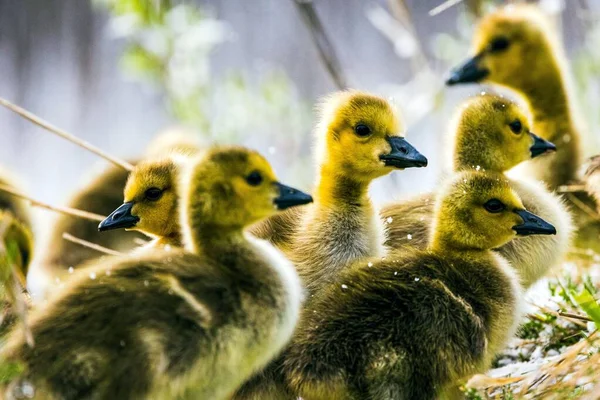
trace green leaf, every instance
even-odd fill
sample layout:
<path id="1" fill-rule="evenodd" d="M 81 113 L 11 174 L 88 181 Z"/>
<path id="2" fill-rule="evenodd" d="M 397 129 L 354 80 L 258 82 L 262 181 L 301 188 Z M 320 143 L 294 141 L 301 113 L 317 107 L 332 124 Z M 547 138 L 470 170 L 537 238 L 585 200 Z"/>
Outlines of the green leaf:
<path id="1" fill-rule="evenodd" d="M 584 289 L 581 293 L 577 294 L 574 290 L 571 291 L 571 295 L 575 301 L 588 316 L 592 319 L 595 324 L 597 329 L 600 329 L 600 306 L 597 301 L 593 296 L 588 289 Z"/>
<path id="2" fill-rule="evenodd" d="M 4 384 L 10 382 L 20 375 L 24 371 L 24 367 L 22 364 L 14 362 L 10 362 L 0 362 L 0 384 Z"/>

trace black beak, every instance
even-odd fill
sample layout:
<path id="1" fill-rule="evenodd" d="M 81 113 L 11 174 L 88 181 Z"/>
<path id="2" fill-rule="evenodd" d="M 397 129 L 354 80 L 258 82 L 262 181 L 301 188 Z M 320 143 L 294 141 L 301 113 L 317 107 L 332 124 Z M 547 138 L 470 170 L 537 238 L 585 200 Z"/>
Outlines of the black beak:
<path id="1" fill-rule="evenodd" d="M 115 210 L 105 219 L 99 224 L 98 229 L 100 231 L 104 231 L 123 228 L 131 228 L 135 226 L 139 220 L 139 217 L 131 215 L 131 210 L 134 204 L 133 202 L 126 202 L 120 206 Z"/>
<path id="2" fill-rule="evenodd" d="M 427 158 L 421 154 L 410 144 L 402 137 L 396 136 L 386 138 L 391 147 L 391 153 L 379 156 L 380 160 L 384 161 L 385 165 L 388 166 L 398 168 L 423 167 L 427 166 L 428 162 Z"/>
<path id="3" fill-rule="evenodd" d="M 534 141 L 533 145 L 530 148 L 532 158 L 539 156 L 548 152 L 552 152 L 556 151 L 556 146 L 551 142 L 547 141 L 536 135 L 530 132 L 529 134 L 533 137 Z"/>
<path id="4" fill-rule="evenodd" d="M 283 210 L 295 206 L 307 204 L 313 202 L 312 196 L 303 192 L 288 186 L 282 184 L 276 181 L 275 185 L 279 190 L 279 196 L 275 198 L 274 203 L 278 210 Z"/>
<path id="5" fill-rule="evenodd" d="M 552 225 L 536 215 L 529 212 L 525 210 L 515 210 L 514 212 L 518 214 L 523 220 L 522 224 L 514 226 L 512 229 L 516 232 L 518 236 L 537 235 L 556 235 L 556 228 Z"/>
<path id="6" fill-rule="evenodd" d="M 481 59 L 481 55 L 477 55 L 470 59 L 459 67 L 452 70 L 449 77 L 446 82 L 446 85 L 452 85 L 464 83 L 473 83 L 478 82 L 488 76 L 489 70 L 486 69 L 479 66 L 479 60 Z"/>

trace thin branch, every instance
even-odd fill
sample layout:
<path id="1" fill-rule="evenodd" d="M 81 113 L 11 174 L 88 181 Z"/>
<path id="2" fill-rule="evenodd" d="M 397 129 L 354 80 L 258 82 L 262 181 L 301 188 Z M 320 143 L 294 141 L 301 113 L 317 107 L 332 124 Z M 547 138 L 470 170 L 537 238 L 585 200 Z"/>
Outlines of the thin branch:
<path id="1" fill-rule="evenodd" d="M 86 219 L 99 222 L 103 221 L 106 217 L 101 215 L 68 207 L 54 206 L 50 205 L 34 199 L 13 189 L 13 188 L 4 185 L 0 185 L 0 191 L 4 192 L 23 199 L 29 201 L 31 205 L 37 207 L 72 216 Z"/>
<path id="2" fill-rule="evenodd" d="M 600 214 L 599 214 L 593 209 L 580 200 L 571 193 L 568 193 L 567 196 L 570 201 L 576 206 L 591 217 L 596 220 L 600 220 Z"/>
<path id="3" fill-rule="evenodd" d="M 588 322 L 592 322 L 593 320 L 590 318 L 583 315 L 575 314 L 567 312 L 561 311 L 560 311 L 557 313 L 561 316 L 584 321 Z"/>
<path id="4" fill-rule="evenodd" d="M 563 185 L 558 187 L 557 190 L 558 193 L 566 193 L 581 192 L 585 192 L 587 187 L 583 184 L 574 184 L 572 185 Z"/>
<path id="5" fill-rule="evenodd" d="M 292 0 L 299 12 L 303 21 L 310 32 L 313 40 L 318 50 L 320 57 L 338 89 L 342 90 L 348 88 L 347 81 L 342 71 L 341 64 L 334 50 L 333 46 L 326 33 L 315 9 L 312 0 Z"/>
<path id="6" fill-rule="evenodd" d="M 61 129 L 54 126 L 48 122 L 40 118 L 28 111 L 0 97 L 0 105 L 5 107 L 37 125 L 93 153 L 118 166 L 128 171 L 133 170 L 134 166 L 125 161 L 112 156 L 87 142 Z"/>
<path id="7" fill-rule="evenodd" d="M 416 31 L 410 11 L 404 0 L 389 0 L 390 8 L 394 16 L 409 32 L 411 34 L 416 45 L 417 52 L 414 59 L 418 64 L 413 64 L 413 70 L 417 72 L 424 68 L 431 70 L 428 59 L 423 48 L 423 46 Z"/>
<path id="8" fill-rule="evenodd" d="M 62 237 L 66 240 L 97 251 L 105 254 L 112 255 L 121 256 L 125 254 L 105 247 L 74 236 L 68 233 L 63 233 Z"/>
<path id="9" fill-rule="evenodd" d="M 447 0 L 445 1 L 429 11 L 429 16 L 435 16 L 458 4 L 462 2 L 464 0 Z"/>

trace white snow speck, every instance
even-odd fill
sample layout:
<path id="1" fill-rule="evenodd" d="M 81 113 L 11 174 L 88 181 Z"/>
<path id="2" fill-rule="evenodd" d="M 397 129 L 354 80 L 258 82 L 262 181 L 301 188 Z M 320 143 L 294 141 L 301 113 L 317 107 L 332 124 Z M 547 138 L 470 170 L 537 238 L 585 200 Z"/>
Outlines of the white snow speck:
<path id="1" fill-rule="evenodd" d="M 410 240 L 412 239 L 412 235 L 411 234 L 407 234 L 407 239 Z"/>
<path id="2" fill-rule="evenodd" d="M 341 288 L 345 290 L 346 289 L 348 289 L 348 286 L 346 284 L 342 284 L 341 287 Z"/>
<path id="3" fill-rule="evenodd" d="M 478 164 L 475 169 L 477 170 L 475 171 L 480 171 L 481 168 Z"/>
<path id="4" fill-rule="evenodd" d="M 373 263 L 372 262 L 368 262 L 367 266 L 370 267 L 374 266 L 373 265 Z"/>
<path id="5" fill-rule="evenodd" d="M 396 271 L 395 270 L 394 275 L 397 276 L 398 272 Z"/>
<path id="6" fill-rule="evenodd" d="M 414 279 L 415 283 L 416 282 L 420 281 L 420 278 L 416 277 Z"/>
<path id="7" fill-rule="evenodd" d="M 95 272 L 91 272 L 89 275 L 90 279 L 94 280 L 95 278 L 96 280 L 96 274 Z"/>
<path id="8" fill-rule="evenodd" d="M 393 222 L 393 218 L 392 217 L 388 217 L 386 220 L 387 223 L 390 224 Z"/>
<path id="9" fill-rule="evenodd" d="M 74 268 L 71 266 L 70 268 L 69 266 L 68 273 L 72 274 L 74 272 Z"/>

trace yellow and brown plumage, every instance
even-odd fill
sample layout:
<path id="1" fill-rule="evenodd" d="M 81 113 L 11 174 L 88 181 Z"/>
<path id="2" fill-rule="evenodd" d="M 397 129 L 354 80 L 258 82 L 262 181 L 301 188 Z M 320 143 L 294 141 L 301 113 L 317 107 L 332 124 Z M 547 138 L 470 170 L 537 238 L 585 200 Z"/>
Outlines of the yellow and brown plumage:
<path id="1" fill-rule="evenodd" d="M 384 259 L 376 258 L 364 259 L 341 271 L 333 282 L 319 291 L 304 311 L 291 344 L 285 354 L 283 371 L 292 392 L 307 400 L 328 399 L 435 399 L 443 392 L 453 393 L 458 381 L 487 368 L 495 354 L 513 334 L 520 317 L 522 290 L 515 272 L 503 258 L 490 250 L 504 244 L 520 234 L 551 234 L 555 232 L 552 226 L 524 210 L 521 200 L 502 175 L 476 172 L 466 172 L 458 175 L 442 188 L 435 209 L 431 241 L 425 250 L 407 250 L 391 253 Z"/>
<path id="2" fill-rule="evenodd" d="M 319 122 L 315 131 L 317 143 L 316 156 L 318 178 L 314 190 L 315 203 L 311 205 L 264 221 L 251 229 L 251 233 L 258 237 L 270 239 L 287 254 L 296 266 L 309 292 L 328 280 L 340 266 L 361 257 L 383 255 L 383 228 L 376 211 L 368 196 L 368 188 L 372 181 L 397 169 L 426 166 L 428 160 L 402 138 L 403 127 L 401 120 L 389 102 L 383 98 L 359 91 L 337 92 L 325 99 L 319 107 L 320 113 Z"/>
<path id="3" fill-rule="evenodd" d="M 295 265 L 307 291 L 308 298 L 333 277 L 348 263 L 364 257 L 385 255 L 382 224 L 368 194 L 368 189 L 372 181 L 397 169 L 426 166 L 427 160 L 402 137 L 403 125 L 398 113 L 387 100 L 364 92 L 356 91 L 337 92 L 325 99 L 319 107 L 320 115 L 318 124 L 315 130 L 317 144 L 316 157 L 318 176 L 314 191 L 315 202 L 309 206 L 289 211 L 269 218 L 251 228 L 250 232 L 258 237 L 269 240 L 284 252 Z M 276 360 L 264 372 L 245 384 L 235 398 L 243 399 L 261 399 L 280 398 L 285 391 L 276 375 L 279 367 Z"/>
<path id="4" fill-rule="evenodd" d="M 450 128 L 454 143 L 453 152 L 453 171 L 477 170 L 496 173 L 503 173 L 523 162 L 534 163 L 541 159 L 553 157 L 554 148 L 552 144 L 532 134 L 527 114 L 511 101 L 497 95 L 487 94 L 470 98 L 460 107 Z M 548 270 L 563 260 L 569 247 L 573 229 L 569 213 L 562 200 L 548 191 L 545 186 L 535 181 L 514 178 L 509 180 L 513 189 L 519 194 L 527 209 L 556 225 L 559 234 L 552 236 L 535 236 L 523 238 L 510 242 L 498 250 L 518 271 L 522 284 L 527 288 L 544 276 Z M 409 200 L 387 205 L 382 208 L 381 215 L 384 221 L 390 221 L 386 224 L 387 234 L 386 245 L 396 249 L 411 247 L 423 248 L 427 245 L 434 207 L 434 194 L 429 193 Z"/>
<path id="5" fill-rule="evenodd" d="M 256 153 L 239 147 L 213 148 L 198 158 L 183 179 L 181 190 L 182 224 L 185 231 L 186 249 L 156 250 L 135 256 L 110 258 L 77 271 L 64 289 L 46 306 L 35 311 L 30 324 L 37 345 L 32 350 L 24 344 L 19 329 L 14 331 L 1 351 L 3 360 L 22 364 L 25 372 L 6 387 L 7 395 L 15 394 L 26 381 L 35 388 L 37 395 L 63 399 L 97 398 L 174 398 L 193 389 L 195 398 L 226 399 L 252 373 L 269 361 L 287 341 L 292 333 L 300 307 L 301 293 L 300 283 L 292 265 L 270 244 L 244 235 L 244 227 L 281 209 L 310 202 L 310 196 L 280 184 L 265 159 Z"/>
<path id="6" fill-rule="evenodd" d="M 522 172 L 544 181 L 553 190 L 575 182 L 583 159 L 582 137 L 584 133 L 571 87 L 568 65 L 561 42 L 549 20 L 538 7 L 531 5 L 510 5 L 498 9 L 483 18 L 476 28 L 472 46 L 473 57 L 463 65 L 455 69 L 448 80 L 449 84 L 480 82 L 497 84 L 513 90 L 523 97 L 531 109 L 533 116 L 533 130 L 542 137 L 555 143 L 558 149 L 554 157 L 549 157 L 527 166 Z M 592 249 L 600 254 L 600 220 L 589 211 L 597 206 L 592 196 L 584 192 L 565 194 L 565 199 L 578 229 L 574 238 L 574 247 L 580 250 Z"/>

